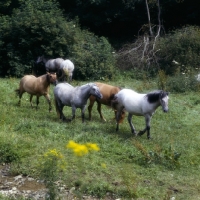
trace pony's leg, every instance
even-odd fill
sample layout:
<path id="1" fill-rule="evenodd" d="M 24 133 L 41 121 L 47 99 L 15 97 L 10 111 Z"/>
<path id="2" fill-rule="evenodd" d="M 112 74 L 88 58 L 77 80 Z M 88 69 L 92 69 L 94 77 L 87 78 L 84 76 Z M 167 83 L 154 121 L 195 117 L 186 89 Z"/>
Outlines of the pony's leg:
<path id="1" fill-rule="evenodd" d="M 134 127 L 132 123 L 132 118 L 133 114 L 129 113 L 128 116 L 128 121 L 131 128 L 131 132 L 136 136 L 137 135 Z"/>
<path id="2" fill-rule="evenodd" d="M 117 124 L 116 127 L 116 131 L 120 130 L 119 129 L 119 123 L 121 116 L 121 112 L 123 111 L 123 107 L 122 107 L 117 110 L 116 119 Z"/>
<path id="3" fill-rule="evenodd" d="M 151 139 L 150 132 L 150 126 L 151 116 L 148 115 L 145 119 L 146 123 L 147 134 L 147 138 L 150 139 Z"/>
<path id="4" fill-rule="evenodd" d="M 39 100 L 39 96 L 37 96 L 36 99 L 36 111 L 38 108 Z"/>
<path id="5" fill-rule="evenodd" d="M 30 95 L 30 100 L 31 108 L 33 108 L 32 100 L 33 96 L 34 95 Z"/>
<path id="6" fill-rule="evenodd" d="M 72 116 L 71 120 L 74 120 L 75 118 L 76 107 L 74 106 L 72 106 Z"/>
<path id="7" fill-rule="evenodd" d="M 67 121 L 65 115 L 64 117 L 63 111 L 64 105 L 59 103 L 58 102 L 58 107 L 57 108 L 59 112 L 60 119 L 63 121 Z"/>
<path id="8" fill-rule="evenodd" d="M 66 75 L 63 69 L 62 68 L 59 72 L 59 77 L 60 75 L 59 80 L 61 82 L 65 82 L 66 81 L 65 76 L 66 78 Z"/>
<path id="9" fill-rule="evenodd" d="M 105 122 L 106 120 L 103 116 L 101 110 L 101 103 L 97 101 L 97 109 L 100 115 L 100 118 L 104 120 Z"/>
<path id="10" fill-rule="evenodd" d="M 49 94 L 48 94 L 44 95 L 44 96 L 48 102 L 49 104 L 49 112 L 53 111 L 52 110 L 52 107 L 50 98 Z M 39 101 L 39 98 L 38 99 Z M 38 103 L 39 105 L 39 102 Z"/>
<path id="11" fill-rule="evenodd" d="M 21 106 L 21 100 L 23 93 L 19 91 L 19 97 L 18 106 Z"/>
<path id="12" fill-rule="evenodd" d="M 62 105 L 64 104 L 60 105 L 58 109 L 59 109 L 60 115 L 60 119 L 63 121 L 67 121 L 66 117 L 64 116 L 63 111 L 64 105 Z"/>
<path id="13" fill-rule="evenodd" d="M 150 135 L 150 126 L 151 116 L 149 115 L 145 115 L 145 122 L 146 126 L 143 130 L 138 133 L 139 136 L 143 135 L 147 130 L 147 138 L 150 139 L 151 138 Z"/>
<path id="14" fill-rule="evenodd" d="M 95 100 L 93 97 L 90 97 L 90 103 L 88 107 L 89 116 L 89 120 L 91 120 L 91 116 L 92 108 L 94 104 Z"/>
<path id="15" fill-rule="evenodd" d="M 86 107 L 85 105 L 81 110 L 82 122 L 83 124 L 85 119 L 85 113 L 84 115 Z"/>

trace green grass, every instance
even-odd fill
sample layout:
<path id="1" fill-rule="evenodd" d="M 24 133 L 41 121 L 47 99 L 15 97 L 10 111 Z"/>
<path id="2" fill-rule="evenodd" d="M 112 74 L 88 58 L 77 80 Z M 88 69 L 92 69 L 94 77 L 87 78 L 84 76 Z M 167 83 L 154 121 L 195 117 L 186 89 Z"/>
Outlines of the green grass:
<path id="1" fill-rule="evenodd" d="M 145 199 L 164 200 L 173 197 L 177 200 L 185 199 L 192 200 L 200 199 L 200 177 L 199 173 L 200 165 L 200 117 L 200 108 L 199 93 L 191 92 L 180 94 L 170 93 L 169 108 L 169 113 L 164 114 L 159 106 L 151 122 L 151 132 L 152 140 L 147 140 L 146 133 L 141 137 L 133 137 L 126 119 L 119 127 L 119 133 L 115 131 L 116 126 L 113 111 L 102 105 L 102 110 L 107 122 L 101 121 L 96 109 L 96 104 L 93 108 L 92 115 L 92 120 L 88 122 L 88 113 L 86 109 L 86 121 L 83 125 L 81 121 L 81 113 L 78 108 L 76 112 L 76 119 L 70 123 L 64 123 L 59 120 L 54 107 L 51 113 L 48 112 L 48 105 L 44 97 L 40 98 L 39 110 L 31 109 L 29 101 L 29 95 L 24 94 L 20 108 L 17 104 L 19 99 L 15 96 L 14 89 L 18 88 L 19 79 L 9 78 L 11 79 L 0 79 L 1 83 L 0 88 L 0 110 L 1 114 L 0 121 L 0 162 L 11 162 L 12 169 L 12 173 L 16 174 L 21 173 L 40 178 L 40 171 L 43 159 L 43 155 L 50 149 L 57 149 L 63 154 L 66 163 L 65 170 L 60 170 L 57 176 L 69 189 L 74 186 L 76 187 L 75 192 L 79 198 L 84 193 L 96 196 L 103 199 L 108 195 L 114 199 L 118 198 L 125 199 Z M 83 157 L 76 157 L 66 146 L 70 139 L 81 144 L 89 142 L 95 143 L 100 147 L 100 151 L 91 153 Z M 150 91 L 156 89 L 156 82 L 152 81 L 150 82 L 119 79 L 118 81 L 106 82 L 110 84 L 133 89 L 140 92 Z M 136 130 L 140 130 L 144 128 L 144 118 L 134 116 L 133 120 Z M 71 108 L 65 106 L 64 111 L 67 118 L 71 118 Z M 75 82 L 74 80 L 73 85 L 83 84 L 85 82 Z M 51 86 L 51 98 L 53 101 L 53 86 Z M 176 154 L 180 154 L 179 158 L 175 160 Z"/>

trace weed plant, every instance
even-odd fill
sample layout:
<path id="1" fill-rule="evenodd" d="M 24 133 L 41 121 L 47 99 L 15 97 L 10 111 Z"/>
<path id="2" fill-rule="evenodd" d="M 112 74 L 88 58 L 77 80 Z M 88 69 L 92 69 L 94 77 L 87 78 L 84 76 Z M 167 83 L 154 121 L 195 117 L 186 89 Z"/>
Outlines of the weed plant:
<path id="1" fill-rule="evenodd" d="M 122 123 L 118 132 L 115 131 L 116 123 L 115 123 L 113 111 L 106 106 L 102 106 L 102 111 L 107 120 L 106 122 L 101 121 L 95 106 L 93 108 L 93 116 L 91 121 L 87 120 L 87 109 L 85 124 L 81 120 L 81 112 L 77 109 L 76 119 L 69 123 L 64 123 L 59 120 L 54 107 L 51 113 L 47 111 L 48 105 L 45 98 L 41 97 L 38 110 L 30 108 L 29 95 L 24 94 L 20 108 L 17 104 L 19 99 L 15 96 L 14 90 L 18 87 L 19 79 L 11 78 L 9 79 L 1 79 L 0 92 L 0 109 L 1 113 L 0 124 L 0 147 L 1 163 L 6 162 L 11 164 L 11 173 L 28 175 L 40 179 L 45 179 L 46 185 L 51 189 L 52 195 L 57 195 L 57 188 L 52 188 L 54 183 L 58 181 L 66 186 L 69 190 L 73 188 L 73 192 L 76 198 L 81 199 L 83 195 L 91 195 L 101 199 L 115 199 L 119 198 L 124 199 L 153 199 L 155 200 L 175 198 L 176 199 L 198 199 L 200 190 L 199 168 L 200 164 L 199 148 L 200 138 L 199 132 L 200 126 L 199 120 L 200 108 L 199 92 L 189 91 L 182 93 L 175 93 L 170 91 L 169 107 L 169 111 L 166 115 L 159 107 L 153 117 L 151 123 L 151 130 L 152 140 L 147 140 L 146 134 L 140 137 L 133 137 L 127 119 Z M 116 81 L 108 81 L 105 83 L 133 89 L 139 92 L 146 92 L 158 89 L 157 80 L 152 80 L 146 79 L 143 81 L 121 77 Z M 99 151 L 89 153 L 80 157 L 77 156 L 69 149 L 65 147 L 71 140 L 78 144 L 85 144 L 90 143 L 95 144 L 99 147 Z M 133 116 L 133 121 L 137 131 L 144 129 L 144 117 Z M 64 111 L 67 118 L 71 118 L 71 108 L 65 106 Z M 73 81 L 71 85 L 80 85 L 86 83 Z M 51 86 L 51 98 L 53 101 L 53 86 Z"/>

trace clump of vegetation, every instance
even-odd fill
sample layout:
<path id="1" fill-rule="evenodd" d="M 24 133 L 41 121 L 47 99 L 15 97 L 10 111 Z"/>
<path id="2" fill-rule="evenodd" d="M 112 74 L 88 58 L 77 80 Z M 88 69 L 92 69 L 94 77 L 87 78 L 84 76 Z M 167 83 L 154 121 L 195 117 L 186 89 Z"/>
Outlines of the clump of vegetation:
<path id="1" fill-rule="evenodd" d="M 175 75 L 178 69 L 182 73 L 187 73 L 185 72 L 189 70 L 192 71 L 198 71 L 199 69 L 200 57 L 199 58 L 200 44 L 200 29 L 199 27 L 191 26 L 187 26 L 180 29 L 175 30 L 163 37 L 160 37 L 156 46 L 157 52 L 156 56 L 157 55 L 159 62 L 160 69 L 164 70 L 166 74 Z"/>
<path id="2" fill-rule="evenodd" d="M 166 90 L 167 77 L 164 71 L 163 70 L 159 70 L 158 73 L 158 88 L 163 89 L 161 90 Z"/>
<path id="3" fill-rule="evenodd" d="M 189 91 L 199 91 L 200 87 L 200 84 L 198 80 L 197 82 L 197 78 L 194 74 L 190 74 L 180 73 L 173 76 L 168 77 L 166 84 L 167 89 L 171 92 L 175 92 L 182 93 Z"/>
<path id="4" fill-rule="evenodd" d="M 44 154 L 41 160 L 40 167 L 40 178 L 42 178 L 43 179 L 45 184 L 48 189 L 48 193 L 49 197 L 47 197 L 47 199 L 54 200 L 58 195 L 58 188 L 55 184 L 55 181 L 59 180 L 60 172 L 65 170 L 66 168 L 66 163 L 64 162 L 63 155 L 56 149 L 50 149 L 49 151 Z"/>
<path id="5" fill-rule="evenodd" d="M 11 143 L 5 143 L 1 141 L 0 144 L 0 163 L 10 163 L 16 161 L 20 159 L 20 154 Z"/>
<path id="6" fill-rule="evenodd" d="M 171 145 L 167 149 L 163 149 L 159 147 L 155 147 L 157 148 L 154 150 L 149 151 L 140 143 L 136 141 L 135 140 L 134 145 L 138 150 L 139 150 L 143 157 L 142 156 L 141 161 L 139 158 L 139 162 L 145 165 L 155 164 L 159 164 L 164 166 L 170 169 L 175 169 L 180 167 L 179 157 L 180 159 L 181 154 L 174 150 Z"/>

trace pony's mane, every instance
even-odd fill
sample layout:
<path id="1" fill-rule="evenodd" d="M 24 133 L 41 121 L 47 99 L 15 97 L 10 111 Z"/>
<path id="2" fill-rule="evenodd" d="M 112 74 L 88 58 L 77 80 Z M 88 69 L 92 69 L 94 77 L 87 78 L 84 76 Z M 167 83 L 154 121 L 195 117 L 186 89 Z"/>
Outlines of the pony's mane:
<path id="1" fill-rule="evenodd" d="M 89 87 L 96 86 L 96 84 L 94 83 L 87 83 L 87 84 L 80 86 L 82 87 L 91 86 Z"/>
<path id="2" fill-rule="evenodd" d="M 92 86 L 96 86 L 96 84 L 94 83 L 89 83 L 82 85 L 76 87 L 82 88 L 85 88 L 89 86 L 92 87 Z"/>
<path id="3" fill-rule="evenodd" d="M 150 103 L 154 103 L 158 101 L 159 99 L 164 97 L 168 95 L 168 93 L 163 91 L 164 90 L 155 90 L 157 91 L 153 91 L 147 94 L 146 93 L 147 101 Z"/>

